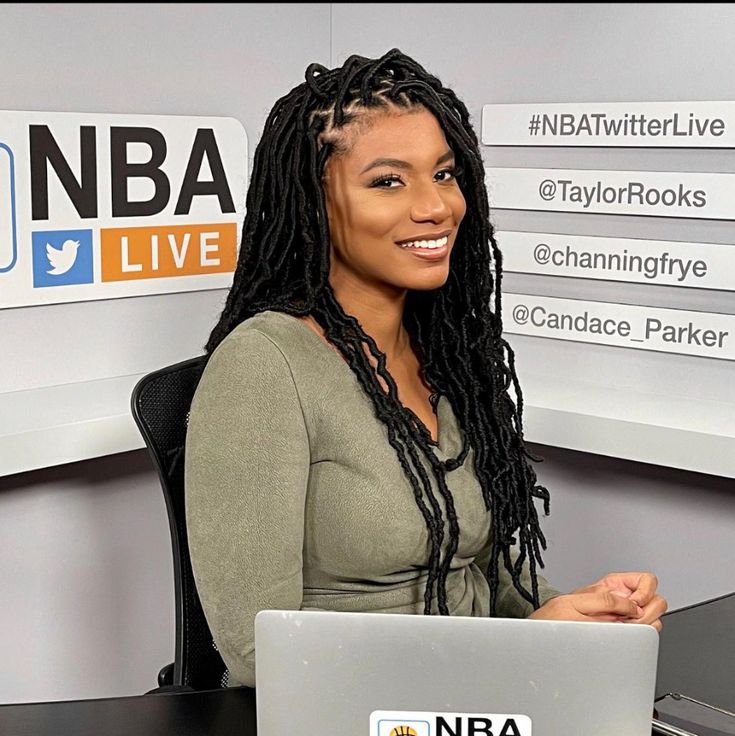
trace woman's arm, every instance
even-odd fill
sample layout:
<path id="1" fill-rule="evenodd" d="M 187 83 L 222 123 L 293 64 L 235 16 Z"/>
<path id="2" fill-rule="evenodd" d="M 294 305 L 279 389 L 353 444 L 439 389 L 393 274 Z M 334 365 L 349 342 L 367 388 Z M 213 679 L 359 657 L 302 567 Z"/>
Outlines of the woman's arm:
<path id="1" fill-rule="evenodd" d="M 498 567 L 499 585 L 497 597 L 497 616 L 509 618 L 524 618 L 528 616 L 535 610 L 532 604 L 525 600 L 516 589 L 510 575 L 505 567 L 501 556 Z M 562 595 L 562 593 L 556 589 L 542 576 L 537 574 L 540 604 L 543 605 L 554 597 Z M 475 562 L 485 575 L 491 552 L 489 543 L 476 558 Z M 531 591 L 531 579 L 527 559 L 522 569 L 521 584 L 530 594 Z M 511 548 L 510 554 L 513 564 L 518 559 L 519 551 L 515 548 Z"/>
<path id="2" fill-rule="evenodd" d="M 266 335 L 252 328 L 231 333 L 216 349 L 205 368 L 191 406 L 185 457 L 186 513 L 192 567 L 202 606 L 221 656 L 235 681 L 251 687 L 255 685 L 254 618 L 259 610 L 270 608 L 298 610 L 303 598 L 302 555 L 305 499 L 310 463 L 308 435 L 297 391 L 288 363 L 278 347 Z"/>

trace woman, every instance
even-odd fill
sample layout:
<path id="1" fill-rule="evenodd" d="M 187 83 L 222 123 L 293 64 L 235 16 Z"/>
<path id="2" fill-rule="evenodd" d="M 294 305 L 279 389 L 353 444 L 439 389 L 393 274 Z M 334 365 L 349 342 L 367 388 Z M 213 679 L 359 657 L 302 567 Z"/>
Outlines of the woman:
<path id="1" fill-rule="evenodd" d="M 233 684 L 255 685 L 253 621 L 258 609 L 281 608 L 643 622 L 659 628 L 666 601 L 656 594 L 657 579 L 647 572 L 609 575 L 587 587 L 564 596 L 537 573 L 544 541 L 533 500 L 541 499 L 548 514 L 548 491 L 536 482 L 522 438 L 522 401 L 509 346 L 502 337 L 500 301 L 501 258 L 489 220 L 482 159 L 466 108 L 453 92 L 396 48 L 377 60 L 353 56 L 335 71 L 312 63 L 304 81 L 274 105 L 256 150 L 238 265 L 226 305 L 206 347 L 209 359 L 191 406 L 186 453 L 186 507 L 192 565 L 203 608 Z M 508 392 L 511 382 L 517 397 L 517 408 Z"/>

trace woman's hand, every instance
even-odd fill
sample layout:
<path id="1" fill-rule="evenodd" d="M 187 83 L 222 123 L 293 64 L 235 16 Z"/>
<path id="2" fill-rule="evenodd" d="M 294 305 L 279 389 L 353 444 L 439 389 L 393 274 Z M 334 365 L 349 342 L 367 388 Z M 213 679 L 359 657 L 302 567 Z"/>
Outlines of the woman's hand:
<path id="1" fill-rule="evenodd" d="M 656 593 L 658 582 L 654 574 L 642 572 L 610 573 L 593 584 L 576 590 L 569 594 L 554 598 L 527 617 L 532 619 L 619 622 L 650 624 L 660 633 L 663 626 L 660 617 L 667 609 L 667 601 Z"/>

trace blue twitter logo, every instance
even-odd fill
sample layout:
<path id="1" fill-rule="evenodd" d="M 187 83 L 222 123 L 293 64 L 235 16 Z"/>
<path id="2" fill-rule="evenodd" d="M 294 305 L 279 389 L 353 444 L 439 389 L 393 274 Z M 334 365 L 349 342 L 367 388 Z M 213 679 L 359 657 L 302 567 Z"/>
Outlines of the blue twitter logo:
<path id="1" fill-rule="evenodd" d="M 40 231 L 32 233 L 33 269 L 33 277 L 34 287 L 42 287 L 64 285 L 93 283 L 93 230 L 64 230 L 62 231 Z"/>

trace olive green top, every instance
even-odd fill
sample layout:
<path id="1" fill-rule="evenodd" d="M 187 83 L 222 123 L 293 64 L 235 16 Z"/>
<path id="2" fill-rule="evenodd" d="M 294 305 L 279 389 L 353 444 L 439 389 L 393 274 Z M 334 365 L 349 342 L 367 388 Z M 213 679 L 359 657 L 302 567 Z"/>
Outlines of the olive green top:
<path id="1" fill-rule="evenodd" d="M 343 358 L 306 324 L 285 312 L 264 311 L 241 323 L 218 345 L 205 368 L 191 406 L 185 454 L 186 515 L 192 567 L 201 602 L 220 653 L 230 672 L 230 684 L 254 685 L 254 616 L 260 609 L 309 609 L 422 614 L 428 568 L 429 534 L 410 483 L 389 440 L 386 425 L 375 416 L 372 402 Z M 460 540 L 447 580 L 447 603 L 451 615 L 489 616 L 489 588 L 484 572 L 489 556 L 489 518 L 474 471 L 474 454 L 471 449 L 463 465 L 445 475 L 459 516 Z M 435 409 L 438 416 L 438 447 L 431 448 L 442 461 L 458 455 L 462 448 L 462 432 L 447 397 L 441 396 Z M 534 608 L 517 593 L 501 561 L 498 616 L 526 617 Z M 539 576 L 540 603 L 560 593 Z M 421 459 L 438 498 L 436 482 L 427 458 Z M 445 515 L 445 548 L 449 534 Z M 530 590 L 529 575 L 522 582 Z"/>

